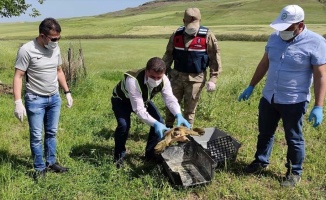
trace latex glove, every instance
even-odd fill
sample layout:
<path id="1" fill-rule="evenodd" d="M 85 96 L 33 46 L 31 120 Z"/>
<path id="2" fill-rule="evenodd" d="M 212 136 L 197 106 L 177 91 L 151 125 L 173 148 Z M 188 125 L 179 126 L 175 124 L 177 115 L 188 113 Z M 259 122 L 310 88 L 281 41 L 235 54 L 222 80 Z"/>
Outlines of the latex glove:
<path id="1" fill-rule="evenodd" d="M 155 133 L 158 135 L 159 139 L 162 139 L 163 137 L 163 133 L 168 130 L 170 130 L 170 129 L 166 127 L 167 126 L 163 124 L 158 121 L 157 120 L 154 124 Z"/>
<path id="2" fill-rule="evenodd" d="M 182 113 L 177 113 L 175 117 L 177 118 L 177 126 L 180 126 L 182 124 L 188 128 L 190 129 L 190 125 L 188 121 L 180 114 Z"/>
<path id="3" fill-rule="evenodd" d="M 208 81 L 206 86 L 207 92 L 211 92 L 215 90 L 216 88 L 216 84 L 210 81 Z"/>
<path id="4" fill-rule="evenodd" d="M 314 106 L 314 107 L 311 111 L 310 115 L 309 116 L 309 122 L 310 122 L 314 121 L 313 127 L 316 127 L 320 125 L 323 119 L 323 108 L 320 106 Z"/>
<path id="5" fill-rule="evenodd" d="M 66 95 L 67 103 L 66 107 L 71 108 L 73 104 L 73 100 L 71 94 L 72 93 L 67 93 Z"/>
<path id="6" fill-rule="evenodd" d="M 251 85 L 247 87 L 240 96 L 239 95 L 238 101 L 245 100 L 243 101 L 248 100 L 252 93 L 254 89 L 254 86 L 251 86 Z"/>
<path id="7" fill-rule="evenodd" d="M 14 115 L 22 122 L 23 122 L 23 117 L 26 116 L 26 110 L 22 102 L 22 99 L 18 99 L 20 100 L 17 100 L 13 103 L 15 103 Z"/>

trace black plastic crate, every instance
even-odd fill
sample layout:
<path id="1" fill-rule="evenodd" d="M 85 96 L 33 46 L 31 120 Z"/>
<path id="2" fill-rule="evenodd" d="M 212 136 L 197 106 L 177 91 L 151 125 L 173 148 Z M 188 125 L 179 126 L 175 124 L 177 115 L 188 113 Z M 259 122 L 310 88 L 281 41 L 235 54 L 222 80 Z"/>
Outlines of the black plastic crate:
<path id="1" fill-rule="evenodd" d="M 235 139 L 226 133 L 216 128 L 205 128 L 205 134 L 201 136 L 192 136 L 194 140 L 202 146 L 209 154 L 218 166 L 223 165 L 227 162 L 234 161 L 235 161 L 238 153 L 239 148 L 241 147 L 241 144 Z"/>
<path id="2" fill-rule="evenodd" d="M 214 173 L 215 163 L 205 150 L 201 146 L 191 139 L 191 141 L 186 143 L 180 143 L 176 145 L 167 147 L 161 155 L 163 159 L 163 167 L 167 174 L 173 185 L 178 186 L 186 187 L 204 184 L 210 183 L 213 178 Z"/>

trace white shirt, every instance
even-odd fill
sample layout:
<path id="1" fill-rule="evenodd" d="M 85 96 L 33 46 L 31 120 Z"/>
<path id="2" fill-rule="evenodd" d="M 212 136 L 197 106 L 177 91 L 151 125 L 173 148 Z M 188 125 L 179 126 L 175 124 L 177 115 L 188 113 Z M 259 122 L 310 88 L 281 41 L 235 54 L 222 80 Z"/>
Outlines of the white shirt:
<path id="1" fill-rule="evenodd" d="M 155 119 L 148 113 L 146 108 L 140 91 L 136 79 L 127 76 L 126 81 L 126 90 L 128 91 L 129 97 L 132 107 L 133 110 L 140 119 L 147 124 L 151 126 L 155 125 L 154 124 L 157 120 Z M 174 95 L 173 96 L 171 85 L 169 79 L 164 74 L 163 79 L 164 85 L 161 92 L 163 99 L 164 102 L 167 107 L 174 116 L 179 113 L 181 113 L 180 105 L 179 105 L 178 101 Z"/>

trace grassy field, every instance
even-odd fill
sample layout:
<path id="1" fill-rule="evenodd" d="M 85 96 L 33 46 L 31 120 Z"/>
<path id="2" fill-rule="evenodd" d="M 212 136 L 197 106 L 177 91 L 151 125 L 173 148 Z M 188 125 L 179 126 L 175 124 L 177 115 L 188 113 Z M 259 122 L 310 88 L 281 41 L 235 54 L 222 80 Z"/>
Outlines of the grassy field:
<path id="1" fill-rule="evenodd" d="M 81 41 L 89 74 L 87 78 L 73 88 L 74 105 L 72 109 L 68 109 L 63 106 L 58 135 L 58 161 L 72 169 L 66 174 L 48 174 L 46 181 L 35 184 L 28 175 L 32 170 L 32 161 L 30 157 L 28 129 L 28 125 L 26 120 L 21 124 L 13 115 L 13 104 L 11 95 L 0 95 L 0 118 L 1 122 L 0 133 L 1 146 L 0 151 L 0 171 L 1 177 L 0 188 L 0 199 L 294 199 L 325 199 L 325 161 L 323 157 L 325 149 L 325 126 L 315 129 L 305 120 L 304 129 L 307 147 L 307 152 L 302 183 L 296 189 L 284 189 L 279 186 L 279 181 L 285 172 L 286 145 L 281 125 L 277 132 L 271 165 L 267 171 L 258 175 L 245 175 L 242 171 L 246 164 L 252 161 L 255 148 L 257 133 L 257 108 L 263 84 L 258 85 L 251 99 L 247 102 L 238 102 L 237 97 L 247 85 L 257 63 L 261 58 L 264 47 L 264 42 L 220 42 L 222 53 L 224 71 L 218 81 L 218 90 L 211 94 L 204 92 L 198 108 L 196 127 L 216 127 L 227 132 L 242 143 L 236 162 L 216 171 L 212 183 L 204 187 L 199 187 L 182 190 L 175 190 L 162 173 L 162 167 L 144 164 L 140 158 L 144 151 L 148 127 L 133 116 L 131 133 L 127 143 L 128 155 L 126 168 L 117 171 L 112 161 L 113 135 L 116 124 L 110 105 L 109 99 L 113 88 L 127 69 L 135 69 L 144 66 L 149 57 L 162 56 L 167 40 L 163 39 L 132 39 L 128 40 L 118 39 L 105 39 L 101 40 L 87 40 Z M 15 56 L 15 49 L 22 41 L 0 41 L 0 45 L 8 51 L 6 58 L 13 60 Z M 13 66 L 1 68 L 1 79 L 5 82 L 10 82 L 13 70 Z M 60 41 L 63 50 L 73 41 Z M 159 97 L 154 99 L 162 111 L 164 107 Z M 115 51 L 122 46 L 127 48 L 123 51 Z M 137 48 L 136 52 L 131 49 Z"/>
<path id="2" fill-rule="evenodd" d="M 305 116 L 304 131 L 306 143 L 306 156 L 302 181 L 300 185 L 293 189 L 280 188 L 279 182 L 285 173 L 286 152 L 287 148 L 281 122 L 277 131 L 270 165 L 267 171 L 254 175 L 243 174 L 243 168 L 253 160 L 258 131 L 257 124 L 258 104 L 265 81 L 257 85 L 249 101 L 241 103 L 237 101 L 238 95 L 246 88 L 255 69 L 263 54 L 265 42 L 219 41 L 222 54 L 223 71 L 217 83 L 217 90 L 212 93 L 203 92 L 197 112 L 195 127 L 216 127 L 228 133 L 242 143 L 236 162 L 216 170 L 213 181 L 208 185 L 185 189 L 175 189 L 164 174 L 163 167 L 142 162 L 140 158 L 144 153 L 149 127 L 141 122 L 133 115 L 130 136 L 127 142 L 128 153 L 126 167 L 118 171 L 112 162 L 114 141 L 113 135 L 116 124 L 110 104 L 112 89 L 126 70 L 143 68 L 149 58 L 163 55 L 167 42 L 167 38 L 127 39 L 90 39 L 72 40 L 74 35 L 97 35 L 102 37 L 106 34 L 121 35 L 169 34 L 180 24 L 184 8 L 193 5 L 201 8 L 206 23 L 219 33 L 227 34 L 239 32 L 254 35 L 263 33 L 268 35 L 271 30 L 268 25 L 276 16 L 283 5 L 290 3 L 297 3 L 306 9 L 308 27 L 315 27 L 317 32 L 325 35 L 326 14 L 321 4 L 314 0 L 287 1 L 283 0 L 211 1 L 206 0 L 198 2 L 187 2 L 161 3 L 159 8 L 150 4 L 151 8 L 121 11 L 116 13 L 92 17 L 61 20 L 64 38 L 59 42 L 64 55 L 67 51 L 68 46 L 81 44 L 85 58 L 88 76 L 71 89 L 74 100 L 74 106 L 69 110 L 64 106 L 66 102 L 62 93 L 63 103 L 59 127 L 57 157 L 58 161 L 64 165 L 70 167 L 70 171 L 65 174 L 48 173 L 45 181 L 35 183 L 30 176 L 33 170 L 32 161 L 30 155 L 28 126 L 27 119 L 21 124 L 13 115 L 14 106 L 12 94 L 0 94 L 0 199 L 156 199 L 183 199 L 187 200 L 208 199 L 326 199 L 325 151 L 326 131 L 325 122 L 315 130 Z M 18 46 L 37 35 L 38 23 L 30 23 L 0 24 L 0 80 L 6 84 L 11 84 L 14 70 L 13 66 Z M 158 95 L 154 100 L 164 116 L 164 106 Z M 314 105 L 310 104 L 307 113 Z"/>

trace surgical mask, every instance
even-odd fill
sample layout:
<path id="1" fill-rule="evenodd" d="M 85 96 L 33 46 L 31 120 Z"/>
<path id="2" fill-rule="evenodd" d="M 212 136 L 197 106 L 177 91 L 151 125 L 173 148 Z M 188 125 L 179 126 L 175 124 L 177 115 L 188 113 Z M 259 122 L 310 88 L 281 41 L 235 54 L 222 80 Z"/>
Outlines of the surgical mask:
<path id="1" fill-rule="evenodd" d="M 295 31 L 279 31 L 279 34 L 282 40 L 286 41 L 290 40 L 296 36 Z"/>
<path id="2" fill-rule="evenodd" d="M 44 45 L 47 49 L 52 50 L 53 50 L 58 46 L 58 42 L 54 42 L 50 41 L 50 43 L 49 41 L 47 45 Z"/>
<path id="3" fill-rule="evenodd" d="M 150 87 L 152 88 L 156 87 L 161 84 L 162 80 L 163 79 L 160 79 L 156 81 L 153 79 L 149 77 L 148 78 L 147 82 Z"/>
<path id="4" fill-rule="evenodd" d="M 196 35 L 197 31 L 197 29 L 195 28 L 185 28 L 185 30 L 186 34 L 192 36 Z"/>

